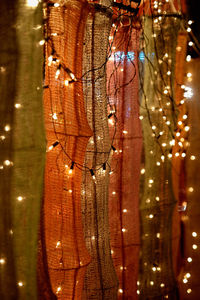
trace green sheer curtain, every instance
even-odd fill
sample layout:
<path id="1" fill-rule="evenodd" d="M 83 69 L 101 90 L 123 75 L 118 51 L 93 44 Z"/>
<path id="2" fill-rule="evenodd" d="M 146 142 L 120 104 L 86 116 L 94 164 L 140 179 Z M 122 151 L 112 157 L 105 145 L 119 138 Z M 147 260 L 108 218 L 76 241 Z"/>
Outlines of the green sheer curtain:
<path id="1" fill-rule="evenodd" d="M 160 299 L 167 296 L 171 299 L 177 299 L 177 291 L 176 282 L 173 271 L 172 256 L 172 221 L 174 209 L 176 203 L 172 188 L 171 171 L 171 157 L 173 134 L 176 123 L 176 110 L 174 98 L 174 72 L 177 37 L 179 26 L 179 20 L 170 15 L 162 19 L 160 26 L 150 17 L 146 17 L 144 21 L 144 50 L 145 56 L 144 85 L 141 80 L 141 87 L 143 91 L 142 101 L 140 110 L 142 121 L 144 141 L 144 166 L 143 185 L 141 191 L 140 211 L 141 221 L 141 242 L 140 265 L 140 272 L 138 286 L 138 293 L 141 299 Z"/>
<path id="2" fill-rule="evenodd" d="M 3 1 L 1 2 L 0 21 L 0 37 L 1 41 L 0 52 L 0 91 L 1 95 L 0 112 L 1 119 L 0 178 L 1 193 L 0 214 L 1 223 L 0 230 L 1 237 L 0 250 L 1 259 L 0 274 L 0 299 L 37 299 L 36 276 L 37 244 L 38 224 L 39 218 L 43 179 L 45 144 L 42 103 L 42 85 L 43 49 L 39 43 L 42 39 L 42 4 L 38 5 L 37 0 L 31 7 L 28 1 Z"/>

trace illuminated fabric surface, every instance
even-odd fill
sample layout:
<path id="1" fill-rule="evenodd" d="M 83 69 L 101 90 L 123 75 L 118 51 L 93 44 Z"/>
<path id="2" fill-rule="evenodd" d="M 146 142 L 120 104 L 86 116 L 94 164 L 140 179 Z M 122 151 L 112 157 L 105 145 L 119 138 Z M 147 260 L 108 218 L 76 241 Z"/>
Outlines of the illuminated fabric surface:
<path id="1" fill-rule="evenodd" d="M 111 239 L 112 256 L 119 282 L 119 288 L 118 299 L 137 299 L 137 285 L 140 239 L 139 226 L 139 196 L 140 164 L 142 145 L 142 140 L 141 127 L 139 117 L 139 75 L 138 71 L 139 51 L 139 30 L 125 26 L 118 30 L 114 38 L 113 51 L 112 55 L 109 60 L 107 73 L 109 102 L 111 106 L 116 112 L 117 123 L 116 124 L 117 131 L 114 137 L 114 145 L 117 150 L 113 155 L 111 167 L 113 173 L 110 175 L 109 196 L 109 216 Z M 111 139 L 115 130 L 115 119 L 112 115 L 110 119 L 110 127 Z"/>
<path id="2" fill-rule="evenodd" d="M 145 156 L 144 154 L 145 170 L 140 206 L 141 224 L 141 242 L 139 288 L 140 294 L 140 299 L 159 299 L 167 295 L 171 299 L 177 299 L 177 288 L 173 270 L 172 257 L 172 220 L 175 204 L 175 200 L 172 189 L 171 170 L 171 161 L 168 155 L 171 150 L 170 142 L 173 138 L 173 133 L 176 122 L 176 115 L 174 99 L 174 77 L 175 55 L 179 22 L 178 18 L 169 17 L 163 18 L 161 22 L 162 26 L 152 23 L 152 19 L 147 17 L 144 20 L 145 63 L 144 86 L 142 81 L 143 97 L 140 111 L 143 118 L 142 124 L 143 126 L 144 144 Z M 170 76 L 166 76 L 168 71 L 171 71 Z"/>
<path id="3" fill-rule="evenodd" d="M 58 299 L 80 299 L 81 295 L 85 270 L 85 266 L 89 263 L 90 258 L 85 245 L 82 228 L 80 196 L 81 180 L 81 165 L 83 164 L 86 146 L 91 133 L 85 114 L 81 79 L 82 73 L 82 53 L 84 28 L 88 11 L 87 1 L 74 0 L 72 1 L 65 1 L 61 7 L 47 7 L 47 36 L 52 38 L 47 44 L 46 53 L 45 84 L 49 87 L 45 89 L 44 98 L 45 120 L 48 147 L 52 145 L 58 140 L 59 144 L 47 153 L 45 176 L 44 206 L 43 213 L 43 231 L 45 243 L 48 271 L 52 288 Z M 55 77 L 60 63 L 70 70 L 75 76 L 77 81 L 70 83 L 68 87 L 64 85 L 64 80 L 68 79 L 68 74 L 61 66 L 59 76 Z M 49 63 L 49 58 L 52 54 L 53 47 L 55 59 L 59 59 L 59 63 Z M 73 161 L 74 167 L 70 169 Z"/>
<path id="4" fill-rule="evenodd" d="M 83 173 L 82 194 L 82 212 L 86 245 L 91 255 L 91 262 L 87 268 L 84 285 L 83 299 L 116 299 L 117 287 L 117 280 L 112 261 L 110 250 L 109 223 L 108 222 L 108 196 L 109 174 L 109 168 L 111 145 L 109 135 L 107 115 L 106 78 L 106 62 L 108 43 L 108 38 L 111 27 L 112 15 L 110 9 L 103 9 L 101 10 L 99 6 L 95 6 L 87 20 L 87 24 L 84 43 L 85 44 L 83 66 L 85 75 L 84 80 L 84 89 L 85 103 L 88 120 L 90 125 L 93 130 L 93 136 L 88 144 L 85 162 L 87 167 L 94 170 L 96 179 L 94 180 L 88 170 Z M 107 163 L 105 173 L 102 167 L 104 162 Z M 110 1 L 103 2 L 99 4 L 110 4 Z"/>
<path id="5" fill-rule="evenodd" d="M 180 274 L 179 279 L 180 298 L 184 300 L 189 299 L 198 299 L 200 291 L 199 278 L 199 264 L 200 260 L 199 249 L 199 234 L 200 230 L 199 215 L 199 182 L 200 178 L 199 169 L 199 162 L 198 158 L 200 149 L 199 128 L 199 116 L 200 112 L 199 99 L 200 92 L 199 87 L 200 61 L 199 58 L 186 63 L 186 73 L 192 73 L 192 81 L 185 80 L 185 85 L 192 88 L 193 95 L 186 103 L 188 118 L 187 123 L 190 127 L 187 139 L 189 143 L 188 149 L 186 151 L 186 178 L 187 188 L 186 192 L 187 198 L 187 210 L 182 214 L 183 230 L 183 244 L 182 242 L 183 267 Z"/>
<path id="6" fill-rule="evenodd" d="M 0 104 L 1 124 L 1 135 L 5 135 L 5 140 L 1 140 L 1 147 L 0 154 L 1 160 L 0 164 L 3 165 L 3 161 L 8 160 L 12 161 L 14 166 L 3 166 L 0 171 L 1 199 L 1 217 L 0 232 L 1 236 L 0 251 L 1 259 L 5 259 L 5 264 L 1 263 L 0 274 L 0 299 L 37 299 L 36 270 L 37 240 L 40 206 L 42 190 L 44 162 L 45 142 L 43 121 L 42 98 L 42 67 L 43 63 L 42 52 L 42 47 L 38 44 L 42 37 L 42 32 L 41 28 L 42 20 L 42 9 L 40 4 L 37 8 L 26 7 L 24 1 L 1 1 L 0 34 L 1 41 L 0 52 L 0 70 L 1 82 L 0 89 L 1 99 Z M 9 124 L 11 128 L 10 131 L 4 131 L 4 126 Z"/>

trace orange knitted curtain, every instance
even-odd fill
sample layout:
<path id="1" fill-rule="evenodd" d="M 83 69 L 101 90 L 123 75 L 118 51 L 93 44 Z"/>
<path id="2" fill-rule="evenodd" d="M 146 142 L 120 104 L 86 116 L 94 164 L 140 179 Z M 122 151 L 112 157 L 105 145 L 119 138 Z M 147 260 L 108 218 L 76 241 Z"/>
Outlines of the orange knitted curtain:
<path id="1" fill-rule="evenodd" d="M 58 7 L 52 6 L 51 2 L 47 2 L 47 7 L 45 11 L 47 20 L 45 30 L 47 45 L 45 52 L 45 84 L 44 99 L 45 121 L 48 152 L 46 158 L 44 197 L 43 209 L 41 219 L 42 250 L 39 254 L 39 263 L 43 262 L 43 266 L 39 264 L 39 270 L 47 268 L 49 269 L 43 272 L 48 282 L 47 274 L 49 276 L 50 284 L 43 287 L 42 281 L 46 279 L 40 277 L 40 296 L 43 300 L 46 292 L 48 295 L 51 289 L 58 299 L 81 299 L 81 295 L 85 270 L 86 265 L 90 262 L 90 258 L 85 246 L 82 228 L 80 201 L 80 191 L 82 168 L 87 143 L 89 138 L 92 134 L 86 119 L 84 107 L 81 78 L 82 74 L 82 52 L 84 28 L 88 12 L 88 6 L 86 1 L 82 0 L 74 0 L 70 1 L 63 1 L 62 5 Z M 43 254 L 43 261 L 41 257 Z"/>
<path id="2" fill-rule="evenodd" d="M 118 299 L 137 299 L 137 285 L 140 237 L 139 231 L 139 192 L 140 166 L 140 162 L 142 146 L 142 136 L 139 115 L 139 85 L 138 81 L 139 77 L 138 67 L 139 57 L 139 30 L 128 26 L 122 26 L 116 33 L 114 39 L 114 43 L 112 43 L 114 31 L 110 36 L 113 51 L 108 63 L 107 78 L 110 109 L 109 121 L 111 138 L 115 138 L 113 142 L 116 149 L 114 153 L 111 165 L 111 170 L 109 192 L 109 215 L 111 239 L 111 251 L 113 260 L 119 281 Z"/>

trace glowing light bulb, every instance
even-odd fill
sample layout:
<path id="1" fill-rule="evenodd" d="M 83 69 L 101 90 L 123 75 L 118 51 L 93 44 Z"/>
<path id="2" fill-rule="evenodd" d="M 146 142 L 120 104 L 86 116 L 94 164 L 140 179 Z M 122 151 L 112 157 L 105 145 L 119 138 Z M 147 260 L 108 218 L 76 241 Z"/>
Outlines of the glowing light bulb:
<path id="1" fill-rule="evenodd" d="M 126 229 L 124 228 L 122 228 L 122 232 L 126 232 Z"/>
<path id="2" fill-rule="evenodd" d="M 123 213 L 127 213 L 127 209 L 123 209 Z"/>
<path id="3" fill-rule="evenodd" d="M 57 118 L 57 114 L 55 113 L 53 113 L 52 118 L 55 120 L 59 119 Z"/>
<path id="4" fill-rule="evenodd" d="M 191 60 L 191 56 L 189 55 L 187 55 L 186 60 L 188 62 L 192 61 Z"/>
<path id="5" fill-rule="evenodd" d="M 57 241 L 56 246 L 57 249 L 61 244 L 61 242 L 59 241 Z"/>
<path id="6" fill-rule="evenodd" d="M 193 244 L 192 247 L 195 251 L 198 247 L 196 244 Z"/>
<path id="7" fill-rule="evenodd" d="M 190 257 L 188 257 L 187 260 L 189 263 L 192 262 L 192 258 Z"/>
<path id="8" fill-rule="evenodd" d="M 168 71 L 167 74 L 169 77 L 171 75 L 171 71 Z"/>
<path id="9" fill-rule="evenodd" d="M 140 293 L 140 291 L 138 289 L 137 292 L 138 296 Z"/>
<path id="10" fill-rule="evenodd" d="M 40 40 L 39 43 L 40 46 L 43 46 L 45 44 L 45 40 Z"/>
<path id="11" fill-rule="evenodd" d="M 154 282 L 152 281 L 150 281 L 150 285 L 153 286 L 154 284 Z"/>
<path id="12" fill-rule="evenodd" d="M 166 284 L 162 283 L 161 282 L 160 287 L 164 288 L 162 287 L 165 287 L 165 285 Z"/>
<path id="13" fill-rule="evenodd" d="M 23 197 L 22 196 L 18 196 L 17 199 L 20 203 L 23 199 Z"/>
<path id="14" fill-rule="evenodd" d="M 188 190 L 191 194 L 194 190 L 194 188 L 193 187 L 189 187 Z"/>
<path id="15" fill-rule="evenodd" d="M 143 169 L 145 168 L 141 169 L 141 174 L 144 174 L 145 173 L 145 169 Z"/>
<path id="16" fill-rule="evenodd" d="M 19 109 L 21 106 L 21 104 L 17 103 L 15 104 L 15 108 Z"/>
<path id="17" fill-rule="evenodd" d="M 195 237 L 197 237 L 197 233 L 196 232 L 192 232 L 192 236 Z"/>
<path id="18" fill-rule="evenodd" d="M 118 293 L 123 293 L 123 290 L 121 289 L 117 290 L 120 292 Z"/>
<path id="19" fill-rule="evenodd" d="M 155 216 L 152 214 L 150 214 L 149 217 L 151 219 Z"/>
<path id="20" fill-rule="evenodd" d="M 184 278 L 183 280 L 183 284 L 184 282 L 185 284 L 188 282 L 187 278 Z"/>
<path id="21" fill-rule="evenodd" d="M 7 124 L 4 128 L 4 130 L 8 132 L 9 130 L 10 132 L 11 128 L 9 124 Z"/>
<path id="22" fill-rule="evenodd" d="M 195 160 L 196 158 L 193 154 L 190 158 L 190 160 Z"/>
<path id="23" fill-rule="evenodd" d="M 188 72 L 190 73 L 187 73 L 187 78 L 191 78 L 192 77 L 192 73 Z"/>
<path id="24" fill-rule="evenodd" d="M 187 289 L 187 293 L 189 294 L 193 291 L 191 289 Z"/>
<path id="25" fill-rule="evenodd" d="M 69 86 L 69 81 L 67 80 L 65 80 L 64 83 L 65 86 Z"/>
<path id="26" fill-rule="evenodd" d="M 186 273 L 185 277 L 188 278 L 192 277 L 191 276 L 191 274 L 190 273 Z"/>
<path id="27" fill-rule="evenodd" d="M 5 259 L 4 258 L 0 258 L 0 263 L 1 265 L 5 264 Z"/>
<path id="28" fill-rule="evenodd" d="M 191 40 L 188 44 L 189 46 L 193 46 L 193 42 Z"/>
<path id="29" fill-rule="evenodd" d="M 61 291 L 61 287 L 59 286 L 57 289 L 57 293 L 59 293 Z"/>
<path id="30" fill-rule="evenodd" d="M 18 282 L 18 286 L 22 287 L 23 286 L 23 282 L 19 281 L 21 282 Z"/>
<path id="31" fill-rule="evenodd" d="M 155 181 L 153 179 L 149 179 L 149 183 L 151 184 Z"/>
<path id="32" fill-rule="evenodd" d="M 33 8 L 37 7 L 40 1 L 38 0 L 26 0 L 26 6 L 31 7 L 29 8 Z"/>
<path id="33" fill-rule="evenodd" d="M 187 32 L 191 32 L 191 28 L 189 26 L 187 29 Z"/>
<path id="34" fill-rule="evenodd" d="M 157 271 L 156 270 L 156 267 L 152 267 L 153 272 Z"/>

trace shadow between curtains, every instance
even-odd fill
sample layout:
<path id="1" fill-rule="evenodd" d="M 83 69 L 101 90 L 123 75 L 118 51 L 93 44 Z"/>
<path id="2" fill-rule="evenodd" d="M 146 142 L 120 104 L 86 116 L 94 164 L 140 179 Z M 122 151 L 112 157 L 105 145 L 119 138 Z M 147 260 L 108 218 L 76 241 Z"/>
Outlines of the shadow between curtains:
<path id="1" fill-rule="evenodd" d="M 86 248 L 82 228 L 80 194 L 82 174 L 82 167 L 84 160 L 85 152 L 88 140 L 92 133 L 88 125 L 84 108 L 82 85 L 81 81 L 82 71 L 82 57 L 83 37 L 85 25 L 88 13 L 88 6 L 87 1 L 81 0 L 64 1 L 63 6 L 54 7 L 47 5 L 47 17 L 46 34 L 49 39 L 45 52 L 46 59 L 45 64 L 45 85 L 49 87 L 45 89 L 44 94 L 45 123 L 48 147 L 52 145 L 58 140 L 59 144 L 47 153 L 46 159 L 44 199 L 41 224 L 42 248 L 45 252 L 40 251 L 39 256 L 38 273 L 41 278 L 39 278 L 39 287 L 40 299 L 44 299 L 44 296 L 51 300 L 52 291 L 58 299 L 81 299 L 84 275 L 86 267 L 90 261 L 90 257 Z M 63 81 L 68 79 L 67 73 L 60 67 L 60 74 L 56 80 L 55 75 L 59 65 L 49 63 L 48 57 L 53 55 L 61 64 L 70 70 L 78 80 L 65 86 Z M 70 167 L 74 161 L 74 166 L 73 171 Z M 42 282 L 46 280 L 46 288 Z M 40 273 L 41 269 L 45 273 Z"/>

